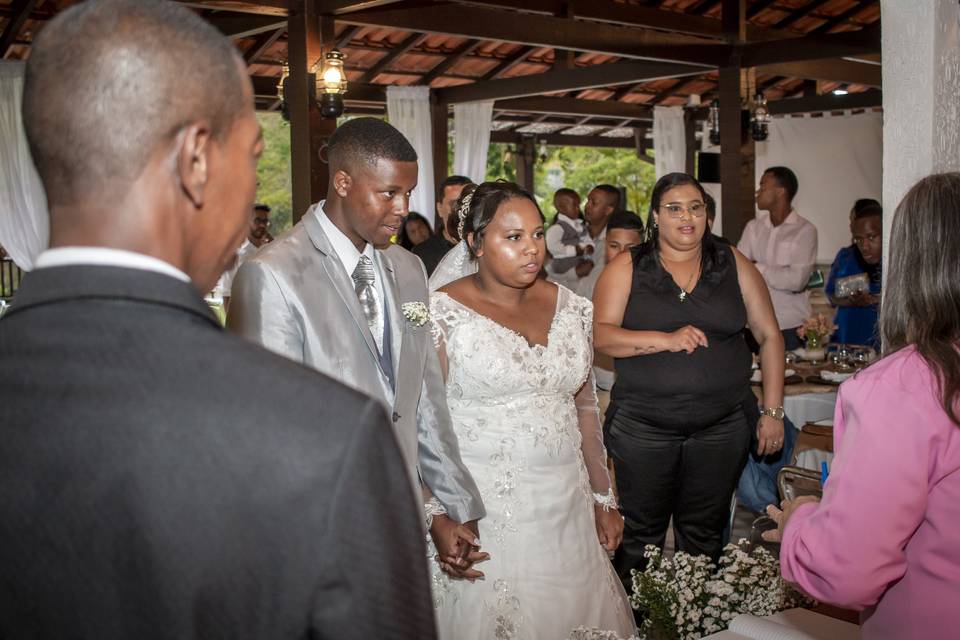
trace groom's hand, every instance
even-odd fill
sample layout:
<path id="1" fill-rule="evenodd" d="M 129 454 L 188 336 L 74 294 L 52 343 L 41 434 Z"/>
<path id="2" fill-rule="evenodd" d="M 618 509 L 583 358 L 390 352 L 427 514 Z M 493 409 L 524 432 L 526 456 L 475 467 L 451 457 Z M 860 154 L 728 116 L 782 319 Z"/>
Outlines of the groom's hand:
<path id="1" fill-rule="evenodd" d="M 475 521 L 462 525 L 445 515 L 434 516 L 431 534 L 438 553 L 437 560 L 444 571 L 453 577 L 473 580 L 484 577 L 483 573 L 472 568 L 475 563 L 483 561 L 489 558 L 489 554 L 484 553 L 479 550 L 480 545 Z"/>

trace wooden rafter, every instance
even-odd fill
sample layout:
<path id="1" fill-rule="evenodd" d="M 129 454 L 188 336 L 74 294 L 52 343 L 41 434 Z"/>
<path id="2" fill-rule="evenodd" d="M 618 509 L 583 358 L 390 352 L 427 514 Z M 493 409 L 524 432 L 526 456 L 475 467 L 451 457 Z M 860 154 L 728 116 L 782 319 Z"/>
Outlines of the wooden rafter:
<path id="1" fill-rule="evenodd" d="M 666 99 L 672 97 L 682 90 L 694 83 L 702 81 L 698 76 L 677 82 L 670 87 L 661 91 L 654 96 L 650 102 L 653 104 L 658 104 L 662 102 Z"/>
<path id="2" fill-rule="evenodd" d="M 809 32 L 812 34 L 826 33 L 835 27 L 847 21 L 871 5 L 875 4 L 877 0 L 869 0 L 865 2 L 860 1 L 846 10 L 835 16 L 828 19 L 822 24 Z"/>
<path id="3" fill-rule="evenodd" d="M 481 38 L 529 45 L 594 52 L 641 59 L 668 60 L 711 66 L 715 60 L 729 52 L 729 46 L 722 44 L 704 44 L 704 39 L 677 34 L 664 34 L 645 29 L 629 27 L 610 27 L 604 30 L 603 37 L 599 39 L 593 30 L 585 29 L 577 21 L 550 16 L 530 15 L 521 20 L 514 19 L 508 12 L 472 6 L 451 4 L 434 6 L 428 11 L 413 12 L 406 10 L 366 11 L 348 14 L 341 21 L 348 23 L 446 34 L 460 37 Z"/>
<path id="4" fill-rule="evenodd" d="M 786 28 L 823 6 L 832 0 L 814 0 L 804 6 L 795 10 L 774 25 L 775 28 Z"/>
<path id="5" fill-rule="evenodd" d="M 450 103 L 535 95 L 560 91 L 570 91 L 619 85 L 663 78 L 702 74 L 702 68 L 685 65 L 630 60 L 571 69 L 556 69 L 543 73 L 475 83 L 440 89 L 437 92 L 440 99 Z"/>
<path id="6" fill-rule="evenodd" d="M 365 83 L 370 82 L 376 78 L 379 74 L 387 69 L 396 59 L 405 54 L 428 38 L 427 34 L 417 33 L 413 33 L 388 51 L 383 57 L 360 77 L 358 81 Z"/>
<path id="7" fill-rule="evenodd" d="M 748 20 L 754 17 L 774 5 L 779 0 L 757 0 L 747 7 L 746 16 Z"/>
<path id="8" fill-rule="evenodd" d="M 536 47 L 530 46 L 525 46 L 520 48 L 505 59 L 495 67 L 482 76 L 481 80 L 485 81 L 494 80 L 516 66 L 524 61 L 532 53 L 536 50 Z"/>
<path id="9" fill-rule="evenodd" d="M 840 58 L 861 55 L 879 53 L 881 44 L 879 27 L 872 26 L 861 30 L 813 36 L 804 36 L 790 40 L 787 47 L 782 41 L 751 43 L 738 46 L 743 66 L 748 67 L 771 64 L 830 58 Z"/>
<path id="10" fill-rule="evenodd" d="M 266 32 L 258 35 L 255 41 L 243 54 L 244 59 L 247 65 L 252 64 L 270 48 L 281 36 L 286 29 L 281 28 L 270 32 Z"/>
<path id="11" fill-rule="evenodd" d="M 0 34 L 0 58 L 4 58 L 15 41 L 31 13 L 38 3 L 38 0 L 14 0 L 12 7 L 13 12 L 2 34 Z"/>
<path id="12" fill-rule="evenodd" d="M 453 51 L 444 58 L 420 79 L 420 84 L 428 85 L 435 79 L 445 74 L 456 64 L 466 56 L 477 48 L 481 44 L 481 40 L 468 39 L 462 43 Z"/>
<path id="13" fill-rule="evenodd" d="M 348 46 L 354 37 L 361 29 L 361 27 L 353 25 L 348 25 L 337 38 L 336 48 L 342 49 Z"/>
<path id="14" fill-rule="evenodd" d="M 687 11 L 693 15 L 702 15 L 708 12 L 716 6 L 720 4 L 720 0 L 699 0 L 701 1 L 694 5 Z"/>

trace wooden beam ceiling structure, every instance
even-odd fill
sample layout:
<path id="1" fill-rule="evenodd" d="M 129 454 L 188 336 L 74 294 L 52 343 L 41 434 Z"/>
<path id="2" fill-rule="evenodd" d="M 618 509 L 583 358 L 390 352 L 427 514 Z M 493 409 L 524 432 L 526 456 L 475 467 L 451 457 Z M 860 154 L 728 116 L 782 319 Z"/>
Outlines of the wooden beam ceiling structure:
<path id="1" fill-rule="evenodd" d="M 31 13 L 38 4 L 38 0 L 14 0 L 11 6 L 12 13 L 0 37 L 0 59 L 5 58 L 7 53 L 16 40 Z"/>

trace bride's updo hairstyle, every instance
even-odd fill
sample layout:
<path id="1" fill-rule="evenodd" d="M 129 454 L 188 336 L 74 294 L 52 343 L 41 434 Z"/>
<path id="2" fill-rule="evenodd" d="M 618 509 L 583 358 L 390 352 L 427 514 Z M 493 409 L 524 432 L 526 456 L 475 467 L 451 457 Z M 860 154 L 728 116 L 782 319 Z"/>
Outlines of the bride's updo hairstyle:
<path id="1" fill-rule="evenodd" d="M 477 253 L 482 247 L 486 227 L 493 219 L 501 204 L 509 200 L 520 198 L 528 200 L 535 206 L 542 220 L 543 215 L 534 197 L 526 190 L 514 183 L 500 180 L 477 185 L 469 185 L 464 188 L 457 203 L 455 214 L 448 217 L 448 232 L 455 238 L 467 241 L 467 247 L 472 259 L 476 259 Z M 472 242 L 466 240 L 473 233 Z"/>

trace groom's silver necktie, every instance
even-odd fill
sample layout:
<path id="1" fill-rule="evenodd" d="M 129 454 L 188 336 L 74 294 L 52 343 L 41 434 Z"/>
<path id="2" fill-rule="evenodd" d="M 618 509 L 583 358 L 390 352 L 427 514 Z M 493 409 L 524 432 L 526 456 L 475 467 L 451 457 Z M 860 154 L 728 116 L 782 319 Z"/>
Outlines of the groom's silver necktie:
<path id="1" fill-rule="evenodd" d="M 374 266 L 370 258 L 366 255 L 362 255 L 352 275 L 356 293 L 368 325 L 372 329 L 376 327 L 379 312 L 378 301 L 374 285 L 375 279 Z"/>

